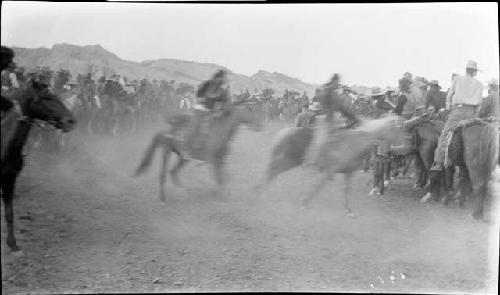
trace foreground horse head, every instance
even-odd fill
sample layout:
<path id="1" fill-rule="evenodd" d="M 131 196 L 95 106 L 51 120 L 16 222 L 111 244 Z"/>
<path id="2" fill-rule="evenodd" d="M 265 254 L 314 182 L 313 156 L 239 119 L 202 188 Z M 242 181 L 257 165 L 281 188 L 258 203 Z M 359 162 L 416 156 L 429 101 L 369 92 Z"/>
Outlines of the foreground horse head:
<path id="1" fill-rule="evenodd" d="M 44 121 L 65 132 L 67 132 L 73 129 L 76 121 L 71 113 L 56 95 L 49 90 L 47 84 L 31 79 L 26 86 L 15 92 L 12 98 L 16 106 L 2 119 L 1 131 L 1 180 L 0 184 L 3 195 L 5 207 L 5 217 L 8 229 L 7 244 L 14 251 L 19 250 L 15 238 L 13 224 L 13 199 L 15 182 L 24 164 L 24 159 L 22 154 L 22 150 L 28 137 L 32 124 L 39 120 Z"/>
<path id="2" fill-rule="evenodd" d="M 59 97 L 50 91 L 47 84 L 31 79 L 26 88 L 20 90 L 14 97 L 14 98 L 19 104 L 23 116 L 27 118 L 31 122 L 38 120 L 47 122 L 56 128 L 60 129 L 64 132 L 69 132 L 74 128 L 76 121 L 70 110 L 66 107 Z"/>

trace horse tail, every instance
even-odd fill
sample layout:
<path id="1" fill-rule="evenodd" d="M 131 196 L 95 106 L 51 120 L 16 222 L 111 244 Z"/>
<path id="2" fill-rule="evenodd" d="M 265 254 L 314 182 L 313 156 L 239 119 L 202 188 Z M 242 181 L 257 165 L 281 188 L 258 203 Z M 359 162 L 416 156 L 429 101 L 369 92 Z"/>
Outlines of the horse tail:
<path id="1" fill-rule="evenodd" d="M 164 133 L 159 133 L 155 135 L 155 136 L 146 150 L 146 151 L 139 166 L 136 170 L 133 176 L 135 177 L 139 176 L 145 172 L 151 165 L 156 149 L 160 146 L 165 146 L 168 144 L 167 135 L 166 137 Z"/>
<path id="2" fill-rule="evenodd" d="M 481 134 L 479 144 L 480 152 L 478 156 L 483 168 L 481 172 L 481 178 L 487 180 L 485 179 L 490 179 L 492 172 L 494 171 L 498 161 L 499 147 L 499 140 L 497 128 L 491 124 L 487 124 L 484 128 L 481 129 Z"/>

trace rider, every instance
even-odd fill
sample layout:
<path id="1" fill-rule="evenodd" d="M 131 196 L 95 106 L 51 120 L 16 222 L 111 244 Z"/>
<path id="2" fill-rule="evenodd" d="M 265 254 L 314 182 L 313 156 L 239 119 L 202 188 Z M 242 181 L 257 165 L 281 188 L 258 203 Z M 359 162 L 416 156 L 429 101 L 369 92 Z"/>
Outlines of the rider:
<path id="1" fill-rule="evenodd" d="M 479 117 L 487 121 L 494 122 L 500 122 L 499 95 L 499 86 L 498 79 L 493 79 L 488 82 L 488 88 L 489 95 L 483 99 L 478 114 Z"/>
<path id="2" fill-rule="evenodd" d="M 15 67 L 15 63 L 13 62 L 14 54 L 13 50 L 10 48 L 3 46 L 1 46 L 1 67 L 0 71 L 8 70 L 10 69 L 14 69 Z M 0 106 L 1 112 L 5 112 L 10 110 L 13 106 L 14 104 L 8 99 L 2 95 L 1 96 Z"/>
<path id="3" fill-rule="evenodd" d="M 446 109 L 451 110 L 449 115 L 438 141 L 438 146 L 435 151 L 434 160 L 431 170 L 440 171 L 444 169 L 445 151 L 447 147 L 447 138 L 448 132 L 458 125 L 461 121 L 474 118 L 476 115 L 477 106 L 481 103 L 483 87 L 481 83 L 475 77 L 478 70 L 476 61 L 469 61 L 466 66 L 466 76 L 457 76 L 453 81 L 447 96 Z"/>
<path id="4" fill-rule="evenodd" d="M 315 123 L 315 118 L 321 109 L 321 107 L 319 103 L 318 102 L 314 102 L 314 103 L 310 105 L 307 103 L 302 105 L 302 109 L 300 113 L 297 115 L 295 123 L 296 127 L 306 127 L 311 125 Z"/>
<path id="5" fill-rule="evenodd" d="M 445 107 L 445 102 L 446 98 L 442 95 L 441 88 L 437 80 L 431 80 L 429 84 L 430 88 L 427 93 L 426 96 L 425 108 L 428 109 L 431 105 L 434 109 L 434 113 L 441 109 Z"/>
<path id="6" fill-rule="evenodd" d="M 399 80 L 399 86 L 400 92 L 397 100 L 397 104 L 395 108 L 394 113 L 402 117 L 403 119 L 408 120 L 412 118 L 416 114 L 417 98 L 411 90 L 411 81 L 405 76 Z"/>
<path id="7" fill-rule="evenodd" d="M 227 115 L 226 106 L 229 99 L 229 94 L 227 88 L 224 87 L 227 82 L 227 74 L 225 70 L 218 70 L 210 80 L 205 81 L 199 86 L 196 94 L 198 98 L 198 104 L 195 104 L 194 109 L 194 120 L 193 127 L 186 140 L 186 147 L 190 148 L 195 137 L 198 135 L 203 119 L 209 115 L 214 116 Z"/>
<path id="8" fill-rule="evenodd" d="M 341 98 L 338 93 L 340 85 L 340 75 L 336 73 L 331 77 L 330 81 L 323 85 L 323 92 L 321 98 L 321 105 L 326 115 L 326 118 L 330 126 L 333 127 L 334 117 L 334 112 L 340 112 L 344 116 L 348 118 L 351 122 L 350 127 L 360 122 L 355 114 L 349 108 L 344 105 Z"/>

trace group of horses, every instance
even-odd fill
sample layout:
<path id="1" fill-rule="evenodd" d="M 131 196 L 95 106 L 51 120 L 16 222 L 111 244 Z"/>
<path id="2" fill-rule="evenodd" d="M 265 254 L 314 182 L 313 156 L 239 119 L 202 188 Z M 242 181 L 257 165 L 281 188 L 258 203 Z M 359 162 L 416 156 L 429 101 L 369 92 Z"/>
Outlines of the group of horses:
<path id="1" fill-rule="evenodd" d="M 343 174 L 345 181 L 344 196 L 346 213 L 350 216 L 354 215 L 349 203 L 353 173 L 362 168 L 365 161 L 364 155 L 372 148 L 373 142 L 383 139 L 395 144 L 404 143 L 411 129 L 416 131 L 418 148 L 411 153 L 423 163 L 424 169 L 420 169 L 419 179 L 422 184 L 431 178 L 430 193 L 440 197 L 443 189 L 446 197 L 451 189 L 449 173 L 454 169 L 450 168 L 442 173 L 437 172 L 428 177 L 427 171 L 431 159 L 430 155 L 435 147 L 443 123 L 423 119 L 407 129 L 398 116 L 389 114 L 376 119 L 366 118 L 355 128 L 344 128 L 339 124 L 333 128 L 322 116 L 318 117 L 315 125 L 303 127 L 288 127 L 279 132 L 272 145 L 271 156 L 262 181 L 255 186 L 256 193 L 262 194 L 279 175 L 293 168 L 301 166 L 305 169 L 311 168 L 318 172 L 317 182 L 303 201 L 305 207 L 337 173 Z M 216 185 L 215 190 L 218 195 L 224 195 L 225 191 L 224 165 L 230 144 L 240 125 L 246 125 L 256 132 L 262 130 L 265 118 L 255 112 L 253 103 L 245 101 L 231 102 L 226 112 L 219 116 L 209 116 L 197 150 L 184 145 L 187 132 L 193 124 L 193 115 L 189 112 L 172 114 L 169 118 L 170 130 L 155 134 L 133 176 L 138 176 L 144 173 L 152 164 L 155 152 L 159 149 L 162 154 L 160 181 L 160 200 L 166 201 L 165 185 L 168 174 L 176 185 L 180 185 L 179 174 L 188 161 L 182 161 L 181 154 L 189 154 L 191 158 L 208 163 L 212 168 Z M 18 250 L 13 230 L 13 198 L 16 179 L 23 166 L 23 147 L 26 143 L 31 127 L 44 122 L 63 132 L 67 132 L 75 128 L 76 119 L 70 104 L 50 91 L 49 86 L 31 79 L 11 99 L 18 106 L 2 117 L 2 141 L 1 186 L 5 207 L 5 215 L 8 230 L 7 243 L 12 250 Z M 475 202 L 473 217 L 481 220 L 484 215 L 484 203 L 488 190 L 488 184 L 497 161 L 498 153 L 498 132 L 496 126 L 481 122 L 465 125 L 456 132 L 456 141 L 461 144 L 453 159 L 453 166 L 459 166 L 463 177 L 471 183 L 471 194 Z M 178 159 L 172 169 L 168 170 L 168 163 L 172 153 L 178 154 Z"/>

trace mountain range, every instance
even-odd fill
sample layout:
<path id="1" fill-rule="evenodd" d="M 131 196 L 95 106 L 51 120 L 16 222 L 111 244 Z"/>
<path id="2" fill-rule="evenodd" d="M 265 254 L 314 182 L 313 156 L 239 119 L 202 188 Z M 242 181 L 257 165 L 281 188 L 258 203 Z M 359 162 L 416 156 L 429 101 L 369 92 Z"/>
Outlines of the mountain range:
<path id="1" fill-rule="evenodd" d="M 80 46 L 62 43 L 64 44 L 56 44 L 51 48 L 28 48 L 12 47 L 15 52 L 15 61 L 18 66 L 22 66 L 27 70 L 31 70 L 37 67 L 47 66 L 53 70 L 65 69 L 70 71 L 74 78 L 78 74 L 92 73 L 95 78 L 117 74 L 124 76 L 131 80 L 143 78 L 181 82 L 186 82 L 197 86 L 203 81 L 209 79 L 214 72 L 219 69 L 225 69 L 228 73 L 228 78 L 233 94 L 248 89 L 251 93 L 255 89 L 273 88 L 278 96 L 287 89 L 301 93 L 305 92 L 310 96 L 314 95 L 314 90 L 320 86 L 307 83 L 281 73 L 261 70 L 251 76 L 235 73 L 226 67 L 211 63 L 203 63 L 167 58 L 137 62 L 125 60 L 99 45 Z"/>

